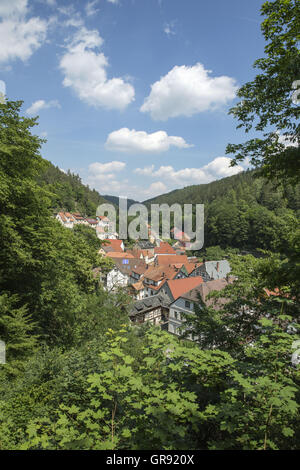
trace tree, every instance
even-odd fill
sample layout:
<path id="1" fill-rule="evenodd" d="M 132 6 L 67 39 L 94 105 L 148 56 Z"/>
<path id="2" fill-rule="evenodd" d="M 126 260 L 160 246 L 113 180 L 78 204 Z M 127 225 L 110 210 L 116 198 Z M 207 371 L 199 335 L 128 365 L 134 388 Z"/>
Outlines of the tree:
<path id="1" fill-rule="evenodd" d="M 4 368 L 4 373 L 8 373 L 10 375 L 16 375 L 21 371 L 27 359 L 31 357 L 34 354 L 38 347 L 37 336 L 33 334 L 36 325 L 34 324 L 30 315 L 27 311 L 26 306 L 16 307 L 18 304 L 17 296 L 0 295 L 0 338 L 5 342 L 6 352 L 6 364 Z"/>
<path id="2" fill-rule="evenodd" d="M 36 123 L 36 118 L 31 119 L 20 117 L 21 102 L 9 102 L 0 105 L 0 277 L 0 290 L 10 296 L 18 295 L 16 308 L 26 307 L 36 323 L 36 327 L 43 340 L 65 344 L 73 340 L 74 327 L 78 316 L 84 311 L 87 294 L 96 290 L 97 283 L 91 270 L 99 264 L 96 248 L 98 242 L 95 235 L 91 244 L 86 241 L 90 239 L 88 231 L 80 230 L 74 232 L 63 227 L 52 216 L 51 202 L 53 194 L 37 183 L 37 176 L 50 165 L 40 156 L 40 149 L 43 141 L 31 133 L 31 129 Z"/>
<path id="3" fill-rule="evenodd" d="M 252 82 L 248 82 L 239 89 L 238 96 L 242 100 L 229 111 L 239 122 L 237 128 L 244 127 L 246 134 L 252 129 L 263 133 L 262 137 L 253 138 L 242 144 L 228 144 L 226 153 L 234 154 L 233 165 L 249 157 L 251 164 L 261 169 L 262 173 L 269 178 L 288 178 L 293 184 L 299 181 L 300 161 L 299 154 L 300 127 L 298 123 L 300 114 L 299 104 L 293 102 L 293 84 L 300 79 L 300 52 L 299 48 L 300 32 L 300 5 L 299 0 L 275 0 L 267 1 L 262 5 L 261 14 L 266 17 L 261 26 L 262 32 L 267 42 L 265 49 L 266 56 L 256 61 L 253 66 L 261 71 Z"/>

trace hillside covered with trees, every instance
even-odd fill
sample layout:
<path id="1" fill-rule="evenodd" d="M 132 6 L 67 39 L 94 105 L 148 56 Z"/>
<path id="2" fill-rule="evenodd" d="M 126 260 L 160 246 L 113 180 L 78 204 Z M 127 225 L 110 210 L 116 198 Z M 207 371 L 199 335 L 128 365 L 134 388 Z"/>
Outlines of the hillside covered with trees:
<path id="1" fill-rule="evenodd" d="M 205 222 L 205 247 L 216 246 L 253 250 L 258 248 L 262 249 L 279 250 L 285 242 L 287 234 L 295 224 L 300 214 L 300 184 L 292 185 L 285 182 L 270 181 L 259 175 L 257 171 L 247 171 L 236 175 L 206 184 L 189 186 L 183 189 L 176 190 L 147 201 L 147 205 L 154 203 L 159 204 L 166 203 L 170 205 L 175 203 L 184 204 L 204 204 Z"/>
<path id="2" fill-rule="evenodd" d="M 82 183 L 81 178 L 77 175 L 70 172 L 70 170 L 66 173 L 54 165 L 50 162 L 47 162 L 37 177 L 37 181 L 40 186 L 51 193 L 51 205 L 54 212 L 58 212 L 60 210 L 72 212 L 79 212 L 86 216 L 95 216 L 98 205 L 107 202 L 96 190 L 90 188 Z"/>

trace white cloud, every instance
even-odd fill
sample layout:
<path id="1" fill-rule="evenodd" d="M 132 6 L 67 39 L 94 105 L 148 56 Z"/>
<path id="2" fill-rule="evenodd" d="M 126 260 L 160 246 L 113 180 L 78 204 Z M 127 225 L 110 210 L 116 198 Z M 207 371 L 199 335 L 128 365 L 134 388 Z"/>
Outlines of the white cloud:
<path id="1" fill-rule="evenodd" d="M 92 16 L 96 14 L 96 13 L 100 10 L 94 7 L 98 4 L 98 0 L 93 0 L 88 2 L 85 8 L 86 14 L 88 16 Z"/>
<path id="2" fill-rule="evenodd" d="M 154 197 L 164 193 L 167 191 L 167 187 L 163 182 L 159 181 L 151 184 L 146 190 L 142 191 L 142 195 L 145 197 Z"/>
<path id="3" fill-rule="evenodd" d="M 36 100 L 26 111 L 26 113 L 29 115 L 33 115 L 37 114 L 40 110 L 44 109 L 48 109 L 53 107 L 58 108 L 62 108 L 57 100 L 54 100 L 47 102 L 43 100 Z"/>
<path id="4" fill-rule="evenodd" d="M 95 180 L 103 180 L 112 179 L 115 177 L 115 173 L 117 173 L 125 169 L 126 165 L 124 162 L 118 161 L 113 161 L 105 163 L 95 162 L 89 165 L 89 171 L 90 177 L 91 177 Z"/>
<path id="5" fill-rule="evenodd" d="M 200 168 L 184 168 L 177 170 L 170 166 L 162 166 L 157 169 L 153 165 L 135 169 L 133 173 L 140 176 L 137 178 L 125 178 L 122 173 L 126 166 L 125 162 L 115 161 L 104 163 L 96 162 L 89 165 L 86 183 L 100 192 L 100 194 L 125 195 L 129 198 L 142 201 L 170 191 L 174 189 L 196 184 L 204 184 L 218 179 L 236 174 L 244 170 L 241 166 L 230 167 L 231 158 L 225 157 L 217 157 L 214 160 Z M 147 178 L 155 179 L 147 184 Z"/>
<path id="6" fill-rule="evenodd" d="M 229 167 L 231 159 L 227 157 L 217 157 L 210 163 L 200 168 L 184 168 L 176 171 L 172 166 L 162 166 L 156 170 L 154 169 L 154 165 L 143 168 L 137 168 L 134 172 L 141 175 L 157 178 L 166 182 L 171 187 L 181 187 L 194 184 L 201 184 L 208 183 L 217 179 L 233 175 L 239 173 L 245 169 L 239 165 L 233 167 Z"/>
<path id="7" fill-rule="evenodd" d="M 137 131 L 133 129 L 131 130 L 127 128 L 123 128 L 109 133 L 106 143 L 106 147 L 110 150 L 131 153 L 158 153 L 168 151 L 171 145 L 180 148 L 188 148 L 192 146 L 186 143 L 182 137 L 174 136 L 170 136 L 164 131 L 159 131 L 149 134 L 144 131 Z"/>
<path id="8" fill-rule="evenodd" d="M 27 11 L 27 0 L 2 0 L 0 4 L 0 17 L 5 18 L 11 16 L 24 15 Z"/>
<path id="9" fill-rule="evenodd" d="M 221 106 L 226 104 L 235 97 L 235 93 L 237 89 L 236 83 L 233 78 L 226 76 L 212 77 L 209 75 L 211 71 L 206 70 L 200 62 L 193 66 L 176 66 L 158 81 L 151 85 L 151 92 L 140 109 L 141 111 L 150 113 L 151 117 L 156 120 L 166 120 L 171 117 L 184 116 L 190 116 L 205 111 L 216 109 Z"/>
<path id="10" fill-rule="evenodd" d="M 130 187 L 128 180 L 123 177 L 119 182 L 118 177 L 119 173 L 123 171 L 126 167 L 126 163 L 119 161 L 112 161 L 105 163 L 95 162 L 89 165 L 88 170 L 88 174 L 86 179 L 86 183 L 91 187 L 94 188 L 100 192 L 100 194 L 114 194 L 121 195 L 123 190 L 126 194 L 126 192 Z"/>
<path id="11" fill-rule="evenodd" d="M 119 2 L 119 0 L 107 0 L 108 2 L 114 4 L 118 4 Z"/>
<path id="12" fill-rule="evenodd" d="M 74 36 L 72 41 L 67 45 L 67 51 L 60 60 L 60 68 L 64 74 L 63 86 L 72 88 L 81 100 L 92 106 L 123 110 L 134 100 L 135 91 L 133 87 L 130 83 L 126 83 L 122 78 L 114 78 L 108 79 L 106 71 L 108 65 L 108 61 L 104 54 L 96 51 L 103 43 L 103 39 L 100 36 L 97 30 L 88 30 L 84 27 L 81 27 Z"/>
<path id="13" fill-rule="evenodd" d="M 73 5 L 68 5 L 70 6 L 62 6 L 57 8 L 58 13 L 64 17 L 68 18 L 64 20 L 61 23 L 62 26 L 67 27 L 81 28 L 84 26 L 84 22 L 82 18 L 81 19 L 81 14 L 77 11 L 75 9 Z"/>
<path id="14" fill-rule="evenodd" d="M 0 42 L 1 46 L 0 51 L 0 63 L 4 63 L 18 59 L 25 61 L 29 59 L 34 52 L 42 45 L 46 38 L 47 30 L 47 22 L 37 17 L 33 17 L 29 19 L 25 18 L 28 12 L 27 7 L 27 0 L 11 0 L 0 4 L 0 17 L 2 20 L 0 23 Z"/>

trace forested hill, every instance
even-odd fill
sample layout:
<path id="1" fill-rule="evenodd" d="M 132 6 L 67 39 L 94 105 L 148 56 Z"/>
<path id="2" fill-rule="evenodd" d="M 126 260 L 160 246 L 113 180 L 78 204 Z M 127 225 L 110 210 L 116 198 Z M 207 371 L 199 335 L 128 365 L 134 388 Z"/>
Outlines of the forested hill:
<path id="1" fill-rule="evenodd" d="M 65 210 L 66 211 L 76 211 L 88 216 L 95 216 L 98 205 L 107 202 L 96 190 L 90 188 L 82 183 L 81 178 L 77 175 L 70 172 L 70 170 L 66 173 L 61 170 L 49 162 L 48 168 L 39 175 L 37 179 L 39 185 L 45 189 L 47 189 L 53 194 L 52 201 L 52 205 L 53 211 Z"/>
<path id="2" fill-rule="evenodd" d="M 170 204 L 175 203 L 185 204 L 190 203 L 197 204 L 204 203 L 210 203 L 217 199 L 226 197 L 231 194 L 238 199 L 242 199 L 249 202 L 255 202 L 266 207 L 271 210 L 284 206 L 294 210 L 300 210 L 300 185 L 293 188 L 287 185 L 277 189 L 274 183 L 268 183 L 262 178 L 256 176 L 254 171 L 247 171 L 206 184 L 188 186 L 182 189 L 178 189 L 145 201 L 144 203 L 166 203 Z"/>
<path id="3" fill-rule="evenodd" d="M 144 202 L 147 203 L 166 203 L 170 205 L 174 203 L 185 204 L 205 204 L 205 246 L 219 245 L 223 247 L 229 247 L 249 249 L 257 248 L 277 250 L 284 245 L 286 235 L 290 225 L 300 214 L 300 184 L 294 187 L 284 184 L 278 187 L 273 183 L 268 182 L 264 179 L 256 176 L 255 171 L 248 171 L 207 184 L 189 186 L 183 189 L 179 189 Z"/>

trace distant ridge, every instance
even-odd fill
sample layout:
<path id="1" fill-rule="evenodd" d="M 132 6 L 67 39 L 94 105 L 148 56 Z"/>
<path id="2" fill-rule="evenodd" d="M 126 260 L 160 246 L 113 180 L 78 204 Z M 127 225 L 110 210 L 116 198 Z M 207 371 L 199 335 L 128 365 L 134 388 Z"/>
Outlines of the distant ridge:
<path id="1" fill-rule="evenodd" d="M 187 186 L 183 188 L 173 190 L 169 192 L 144 201 L 143 204 L 158 203 L 174 203 L 174 202 L 182 204 L 193 203 L 200 203 L 211 202 L 216 197 L 225 196 L 229 190 L 234 189 L 240 184 L 248 183 L 254 177 L 255 171 L 248 171 L 240 173 L 239 174 L 213 181 L 209 183 Z"/>
<path id="2" fill-rule="evenodd" d="M 103 198 L 112 203 L 116 205 L 117 206 L 119 206 L 119 198 L 118 196 L 104 195 Z M 127 202 L 128 208 L 132 205 L 140 202 L 131 199 L 127 199 Z"/>

